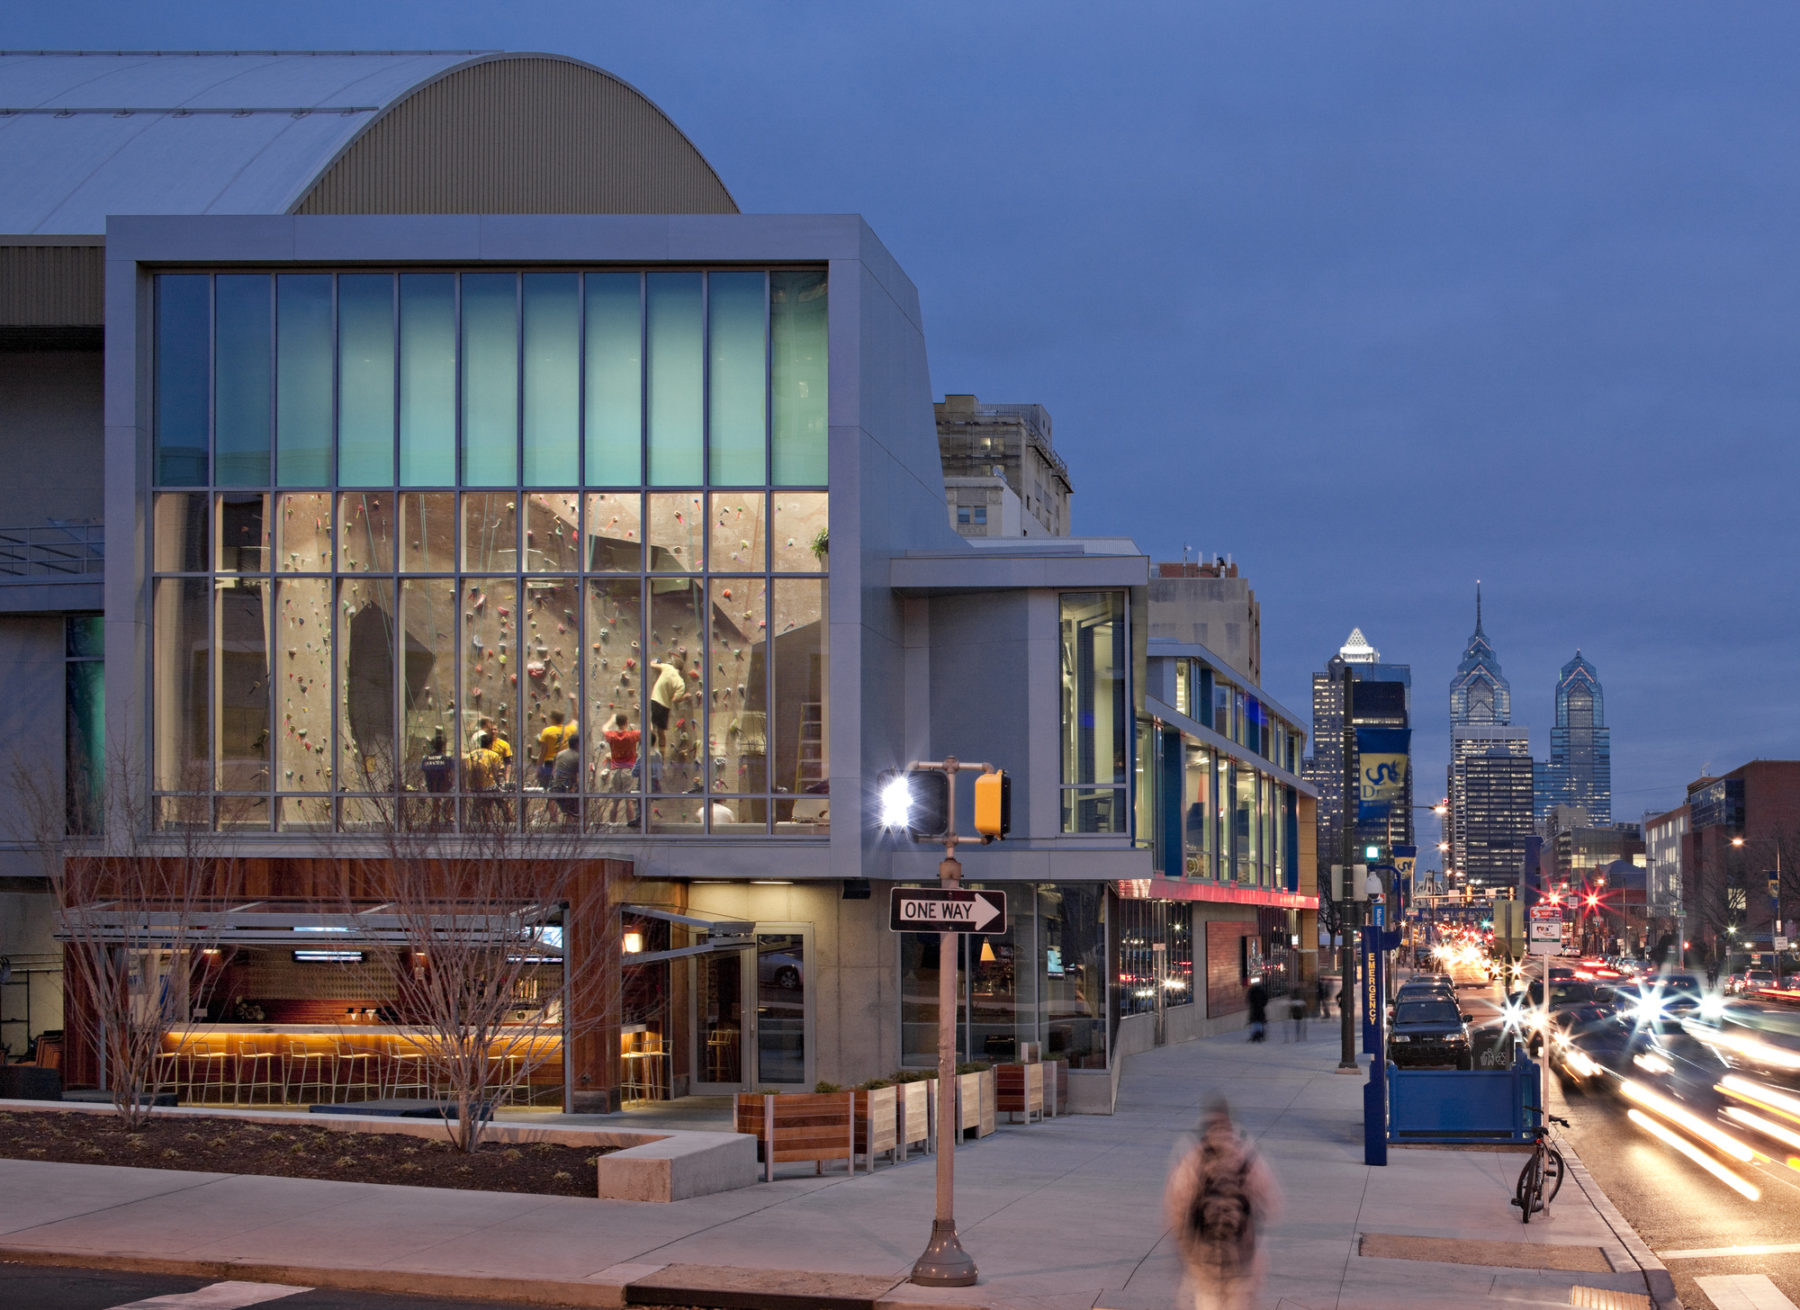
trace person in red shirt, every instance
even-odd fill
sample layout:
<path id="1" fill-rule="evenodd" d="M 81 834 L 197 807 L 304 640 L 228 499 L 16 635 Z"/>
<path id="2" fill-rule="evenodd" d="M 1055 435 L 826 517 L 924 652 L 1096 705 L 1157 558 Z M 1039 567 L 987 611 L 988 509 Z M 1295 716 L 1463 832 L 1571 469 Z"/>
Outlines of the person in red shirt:
<path id="1" fill-rule="evenodd" d="M 620 798 L 610 801 L 603 822 L 621 823 L 620 812 L 628 813 L 630 822 L 636 823 L 635 805 L 621 798 L 635 793 L 641 730 L 630 728 L 627 716 L 621 711 L 603 731 L 608 750 L 608 765 L 604 789 L 608 793 Z"/>

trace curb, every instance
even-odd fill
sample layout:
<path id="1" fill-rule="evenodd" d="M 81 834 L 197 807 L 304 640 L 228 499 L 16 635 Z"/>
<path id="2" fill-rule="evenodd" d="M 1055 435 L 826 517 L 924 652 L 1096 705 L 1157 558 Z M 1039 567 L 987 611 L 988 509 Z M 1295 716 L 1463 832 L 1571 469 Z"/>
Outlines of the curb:
<path id="1" fill-rule="evenodd" d="M 862 1277 L 850 1279 L 788 1270 L 751 1271 L 630 1263 L 603 1270 L 586 1280 L 538 1279 L 398 1270 L 310 1266 L 229 1259 L 191 1259 L 50 1250 L 0 1245 L 0 1262 L 37 1267 L 73 1267 L 225 1281 L 236 1280 L 338 1290 L 469 1300 L 494 1300 L 573 1310 L 624 1310 L 628 1307 L 664 1305 L 721 1310 L 931 1310 L 924 1302 L 891 1299 L 890 1294 L 905 1283 Z M 987 1310 L 978 1304 L 958 1303 L 942 1310 Z M 830 1285 L 846 1281 L 862 1284 L 849 1294 Z M 746 1275 L 753 1277 L 754 1287 L 745 1287 Z"/>
<path id="2" fill-rule="evenodd" d="M 1559 1140 L 1559 1148 L 1578 1187 L 1619 1239 L 1643 1275 L 1647 1290 L 1658 1310 L 1685 1310 L 1666 1267 L 1642 1239 L 1592 1177 L 1570 1142 Z"/>

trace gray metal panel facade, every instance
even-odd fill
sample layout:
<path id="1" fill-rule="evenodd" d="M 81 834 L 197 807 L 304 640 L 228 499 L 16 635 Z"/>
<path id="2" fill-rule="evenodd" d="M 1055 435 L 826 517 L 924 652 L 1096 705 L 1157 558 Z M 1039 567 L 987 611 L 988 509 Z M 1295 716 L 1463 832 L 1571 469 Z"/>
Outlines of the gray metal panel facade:
<path id="1" fill-rule="evenodd" d="M 583 64 L 545 57 L 516 57 L 479 62 L 421 87 L 367 128 L 294 208 L 298 213 L 737 213 L 737 207 L 711 167 L 666 115 L 631 86 Z"/>
<path id="2" fill-rule="evenodd" d="M 100 234 L 110 214 L 443 213 L 736 213 L 730 195 L 690 141 L 641 93 L 599 69 L 565 58 L 471 53 L 237 53 L 0 54 L 0 172 L 11 184 L 0 191 L 0 234 Z"/>

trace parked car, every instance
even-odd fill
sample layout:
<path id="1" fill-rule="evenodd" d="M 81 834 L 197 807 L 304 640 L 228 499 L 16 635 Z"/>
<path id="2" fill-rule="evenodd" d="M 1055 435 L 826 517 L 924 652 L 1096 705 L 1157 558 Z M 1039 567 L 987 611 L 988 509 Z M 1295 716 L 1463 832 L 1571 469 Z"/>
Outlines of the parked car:
<path id="1" fill-rule="evenodd" d="M 1395 1005 L 1390 1029 L 1388 1059 L 1397 1066 L 1425 1066 L 1450 1064 L 1463 1071 L 1472 1068 L 1472 1052 L 1468 1026 L 1471 1016 L 1459 1013 L 1455 1003 L 1446 998 L 1407 999 Z"/>

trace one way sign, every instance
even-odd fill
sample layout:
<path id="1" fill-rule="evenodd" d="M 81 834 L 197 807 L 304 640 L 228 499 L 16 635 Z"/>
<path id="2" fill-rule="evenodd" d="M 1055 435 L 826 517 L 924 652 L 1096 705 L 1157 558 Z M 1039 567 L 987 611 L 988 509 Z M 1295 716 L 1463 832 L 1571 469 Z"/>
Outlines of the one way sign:
<path id="1" fill-rule="evenodd" d="M 937 889 L 894 888 L 891 894 L 891 928 L 896 931 L 1002 934 L 1007 930 L 1004 892 Z"/>

